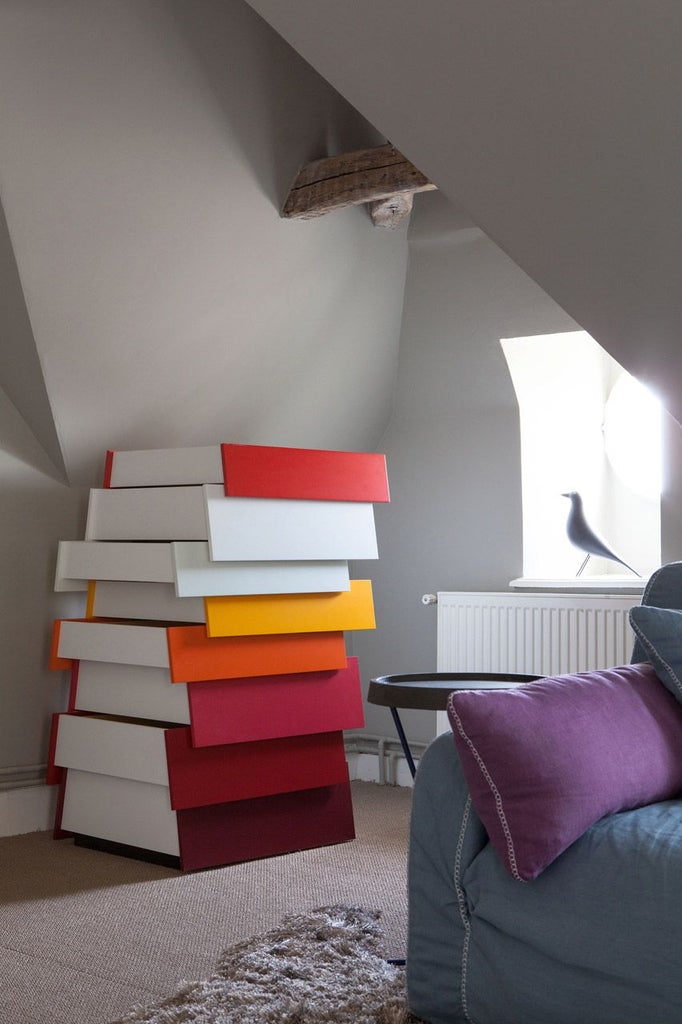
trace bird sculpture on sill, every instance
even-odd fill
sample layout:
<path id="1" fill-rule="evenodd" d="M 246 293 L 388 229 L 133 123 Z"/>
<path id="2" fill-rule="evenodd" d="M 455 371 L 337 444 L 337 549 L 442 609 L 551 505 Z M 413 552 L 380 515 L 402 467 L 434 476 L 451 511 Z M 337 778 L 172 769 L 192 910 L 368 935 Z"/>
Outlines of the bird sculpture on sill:
<path id="1" fill-rule="evenodd" d="M 566 524 L 566 530 L 568 538 L 573 545 L 582 551 L 586 552 L 586 556 L 575 576 L 581 575 L 591 555 L 605 558 L 617 562 L 636 575 L 641 576 L 638 572 L 616 554 L 600 536 L 589 524 L 584 514 L 582 496 L 576 491 L 572 491 L 561 494 L 570 500 L 571 504 Z"/>

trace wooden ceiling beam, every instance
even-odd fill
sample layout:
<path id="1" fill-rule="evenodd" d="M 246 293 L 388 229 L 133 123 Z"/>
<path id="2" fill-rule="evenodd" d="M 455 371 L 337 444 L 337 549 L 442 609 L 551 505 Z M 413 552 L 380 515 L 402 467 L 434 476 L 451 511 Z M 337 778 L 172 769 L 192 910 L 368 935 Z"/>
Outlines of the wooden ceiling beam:
<path id="1" fill-rule="evenodd" d="M 282 210 L 282 218 L 311 219 L 349 206 L 369 203 L 372 218 L 377 226 L 394 227 L 409 215 L 414 193 L 437 188 L 393 146 L 386 145 L 321 159 L 305 165 L 296 177 Z"/>

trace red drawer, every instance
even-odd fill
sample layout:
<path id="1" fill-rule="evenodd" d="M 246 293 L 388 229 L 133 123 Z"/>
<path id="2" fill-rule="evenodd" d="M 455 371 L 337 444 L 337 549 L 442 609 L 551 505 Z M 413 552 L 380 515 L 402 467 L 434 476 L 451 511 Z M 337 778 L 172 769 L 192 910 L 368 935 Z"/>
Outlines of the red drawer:
<path id="1" fill-rule="evenodd" d="M 177 810 L 213 804 L 257 798 L 276 794 L 336 784 L 348 777 L 342 733 L 338 732 L 289 737 L 273 740 L 198 748 L 192 748 L 189 727 L 166 730 L 166 743 L 171 807 Z"/>
<path id="2" fill-rule="evenodd" d="M 162 724 L 95 715 L 66 713 L 58 716 L 51 777 L 58 782 L 55 767 L 125 779 L 167 789 L 171 808 L 177 809 L 260 797 L 273 794 L 336 784 L 347 776 L 342 732 L 330 732 L 260 741 L 198 748 L 191 747 L 191 728 L 184 726 L 166 727 Z"/>
<path id="3" fill-rule="evenodd" d="M 252 800 L 177 811 L 181 868 L 188 871 L 252 860 L 349 841 L 355 837 L 350 784 L 346 781 L 336 785 Z"/>
<path id="4" fill-rule="evenodd" d="M 192 683 L 187 687 L 193 746 L 200 747 L 314 733 L 361 728 L 365 724 L 357 658 L 350 657 L 346 668 L 335 671 L 253 677 Z"/>
<path id="5" fill-rule="evenodd" d="M 371 453 L 234 444 L 221 444 L 225 493 L 229 496 L 241 496 L 371 502 L 388 502 L 389 496 L 385 455 Z"/>

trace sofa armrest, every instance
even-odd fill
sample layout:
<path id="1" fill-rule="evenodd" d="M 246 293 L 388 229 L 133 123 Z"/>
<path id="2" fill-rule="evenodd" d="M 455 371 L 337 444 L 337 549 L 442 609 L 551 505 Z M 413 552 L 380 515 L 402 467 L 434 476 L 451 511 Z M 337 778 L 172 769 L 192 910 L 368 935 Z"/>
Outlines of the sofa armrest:
<path id="1" fill-rule="evenodd" d="M 409 920 L 408 927 L 407 978 L 408 996 L 412 1012 L 433 1024 L 453 1024 L 452 1007 L 462 1005 L 461 982 L 462 964 L 467 952 L 469 910 L 459 879 L 472 861 L 488 842 L 488 837 L 472 806 L 451 733 L 446 733 L 434 740 L 421 759 L 414 786 L 408 869 Z M 462 1022 L 467 1019 L 462 1008 Z"/>

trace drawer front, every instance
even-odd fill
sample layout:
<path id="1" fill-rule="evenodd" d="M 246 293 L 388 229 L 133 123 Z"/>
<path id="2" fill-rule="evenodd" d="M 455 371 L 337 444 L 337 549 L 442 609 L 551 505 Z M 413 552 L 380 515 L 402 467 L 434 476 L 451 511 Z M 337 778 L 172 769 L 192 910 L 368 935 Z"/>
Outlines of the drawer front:
<path id="1" fill-rule="evenodd" d="M 177 816 L 170 806 L 167 787 L 107 775 L 97 774 L 70 769 L 67 773 L 62 820 L 62 828 L 68 831 L 172 855 L 180 855 Z"/>
<path id="2" fill-rule="evenodd" d="M 346 667 L 345 640 L 342 632 L 208 638 L 205 625 L 163 626 L 78 620 L 57 620 L 54 629 L 50 667 L 54 669 L 71 668 L 73 660 L 99 661 L 170 669 L 172 682 L 181 683 L 205 680 L 337 669 Z"/>
<path id="3" fill-rule="evenodd" d="M 274 740 L 198 748 L 191 747 L 190 729 L 167 730 L 166 739 L 171 806 L 177 809 L 256 798 L 281 793 L 335 784 L 348 777 L 342 733 L 333 733 L 288 737 Z"/>
<path id="4" fill-rule="evenodd" d="M 349 657 L 347 668 L 335 671 L 257 677 L 194 683 L 187 687 L 191 718 L 192 742 L 198 747 L 313 733 L 360 728 L 365 724 L 357 658 Z"/>
<path id="5" fill-rule="evenodd" d="M 133 582 L 99 580 L 93 583 L 90 611 L 93 616 L 114 618 L 201 623 L 206 622 L 206 613 L 203 597 L 177 597 L 173 583 Z"/>
<path id="6" fill-rule="evenodd" d="M 84 620 L 57 620 L 54 631 L 53 654 L 50 664 L 52 668 L 68 667 L 60 662 L 76 659 L 169 668 L 166 628 L 162 626 L 150 626 L 122 623 L 104 623 Z"/>
<path id="7" fill-rule="evenodd" d="M 370 580 L 352 580 L 349 591 L 337 593 L 206 597 L 207 632 L 210 637 L 311 632 L 316 631 L 345 631 L 376 628 Z"/>
<path id="8" fill-rule="evenodd" d="M 181 864 L 183 870 L 197 870 L 218 865 L 235 863 L 348 841 L 355 836 L 350 786 L 347 780 L 337 785 L 251 800 L 177 811 Z"/>
<path id="9" fill-rule="evenodd" d="M 225 494 L 243 496 L 318 499 L 343 501 L 386 502 L 389 498 L 385 456 L 381 454 L 234 444 L 222 444 Z"/>
<path id="10" fill-rule="evenodd" d="M 61 541 L 58 548 L 55 590 L 72 589 L 74 584 L 80 584 L 80 589 L 85 589 L 89 580 L 118 580 L 172 583 L 174 578 L 171 547 L 170 543 L 138 543 L 94 541 Z"/>
<path id="11" fill-rule="evenodd" d="M 113 776 L 170 788 L 170 804 L 175 809 L 254 798 L 302 789 L 335 784 L 343 779 L 347 771 L 342 732 L 287 737 L 271 740 L 198 748 L 192 747 L 190 729 L 186 727 L 170 728 L 134 722 L 67 713 L 59 716 L 54 761 L 55 766 L 90 773 Z"/>
<path id="12" fill-rule="evenodd" d="M 111 450 L 107 452 L 104 484 L 105 488 L 130 487 L 152 487 L 214 483 L 223 483 L 223 474 L 220 445 L 180 448 L 121 451 Z"/>
<path id="13" fill-rule="evenodd" d="M 126 778 L 162 786 L 168 786 L 168 774 L 165 744 L 164 727 L 92 716 L 66 713 L 59 716 L 55 756 L 55 764 L 60 767 Z"/>
<path id="14" fill-rule="evenodd" d="M 343 668 L 347 665 L 343 633 L 286 634 L 282 635 L 208 638 L 204 626 L 170 626 L 168 630 L 168 647 L 172 680 L 177 683 L 210 680 Z"/>
<path id="15" fill-rule="evenodd" d="M 224 443 L 220 445 L 127 451 L 109 450 L 106 455 L 104 488 L 152 487 L 205 484 L 224 484 L 225 495 L 259 497 L 306 498 L 345 501 L 383 502 L 389 500 L 385 455 L 374 453 Z"/>
<path id="16" fill-rule="evenodd" d="M 120 489 L 92 489 L 90 493 L 85 536 L 86 540 L 137 540 L 141 541 L 208 540 L 202 487 L 149 487 Z"/>
<path id="17" fill-rule="evenodd" d="M 191 723 L 187 686 L 182 684 L 175 685 L 171 683 L 168 669 L 90 661 L 79 661 L 74 665 L 75 685 L 75 710 L 185 724 Z"/>
<path id="18" fill-rule="evenodd" d="M 248 561 L 263 559 L 276 561 L 376 559 L 378 555 L 372 504 L 362 503 L 225 497 L 220 487 L 208 486 L 203 489 L 206 495 L 210 553 L 213 560 Z"/>
<path id="19" fill-rule="evenodd" d="M 177 595 L 181 597 L 253 594 L 272 594 L 331 592 L 346 591 L 350 588 L 348 561 L 251 561 L 231 562 L 210 560 L 208 544 L 200 542 L 174 542 L 172 546 Z"/>

